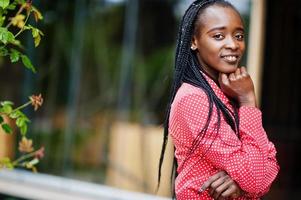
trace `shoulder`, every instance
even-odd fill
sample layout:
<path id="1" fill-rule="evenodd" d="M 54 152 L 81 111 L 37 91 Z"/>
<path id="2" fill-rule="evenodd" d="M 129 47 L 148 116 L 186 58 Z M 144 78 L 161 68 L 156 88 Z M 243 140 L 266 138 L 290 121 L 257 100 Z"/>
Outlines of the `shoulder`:
<path id="1" fill-rule="evenodd" d="M 175 106 L 179 104 L 192 103 L 203 103 L 201 104 L 208 102 L 208 98 L 204 90 L 187 83 L 183 83 L 179 89 L 178 89 L 177 93 L 173 102 L 174 107 Z"/>
<path id="2" fill-rule="evenodd" d="M 174 139 L 180 141 L 187 141 L 187 138 L 194 138 L 203 128 L 207 121 L 209 110 L 209 105 L 208 98 L 204 90 L 202 89 L 186 83 L 183 83 L 177 92 L 176 96 L 171 106 L 170 114 L 169 119 L 169 130 Z"/>
<path id="3" fill-rule="evenodd" d="M 184 118 L 191 118 L 203 116 L 207 116 L 208 111 L 209 107 L 208 97 L 207 96 L 203 89 L 194 86 L 186 83 L 183 83 L 181 87 L 179 89 L 171 106 L 171 111 L 170 116 L 171 118 L 175 117 Z"/>

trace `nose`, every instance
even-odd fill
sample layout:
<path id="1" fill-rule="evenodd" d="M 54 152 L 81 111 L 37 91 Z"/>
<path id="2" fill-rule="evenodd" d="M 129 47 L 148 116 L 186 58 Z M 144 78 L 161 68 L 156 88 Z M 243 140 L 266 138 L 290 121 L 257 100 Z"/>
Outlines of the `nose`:
<path id="1" fill-rule="evenodd" d="M 238 43 L 235 39 L 236 38 L 230 37 L 228 37 L 226 41 L 225 47 L 229 49 L 236 50 L 239 48 L 239 44 Z"/>

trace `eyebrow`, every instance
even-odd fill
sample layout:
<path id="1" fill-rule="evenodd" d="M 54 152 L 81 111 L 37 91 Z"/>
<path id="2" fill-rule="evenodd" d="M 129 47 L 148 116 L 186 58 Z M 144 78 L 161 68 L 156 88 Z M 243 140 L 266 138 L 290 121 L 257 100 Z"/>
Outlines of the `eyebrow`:
<path id="1" fill-rule="evenodd" d="M 220 26 L 222 27 L 215 27 L 211 29 L 208 31 L 206 32 L 208 33 L 218 30 L 223 30 L 227 28 L 224 26 Z M 236 30 L 244 32 L 244 28 L 240 27 L 236 28 Z"/>

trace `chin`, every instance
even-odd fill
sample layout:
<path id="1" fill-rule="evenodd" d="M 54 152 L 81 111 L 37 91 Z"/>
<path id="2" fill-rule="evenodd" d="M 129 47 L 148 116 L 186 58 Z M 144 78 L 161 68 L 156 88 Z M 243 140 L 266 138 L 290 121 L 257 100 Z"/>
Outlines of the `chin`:
<path id="1" fill-rule="evenodd" d="M 226 68 L 226 69 L 222 72 L 227 74 L 234 73 L 238 67 L 237 65 L 233 66 L 234 65 L 230 65 L 230 66 Z"/>

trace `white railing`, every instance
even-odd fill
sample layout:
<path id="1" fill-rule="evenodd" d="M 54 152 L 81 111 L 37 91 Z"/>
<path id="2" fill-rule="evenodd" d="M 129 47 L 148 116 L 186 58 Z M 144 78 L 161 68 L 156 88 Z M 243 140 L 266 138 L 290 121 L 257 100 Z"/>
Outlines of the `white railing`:
<path id="1" fill-rule="evenodd" d="M 140 193 L 127 191 L 114 188 L 102 185 L 60 177 L 38 173 L 36 174 L 30 172 L 18 170 L 9 171 L 7 170 L 0 170 L 0 193 L 7 195 L 28 199 L 37 200 L 169 200 L 166 198 Z"/>

